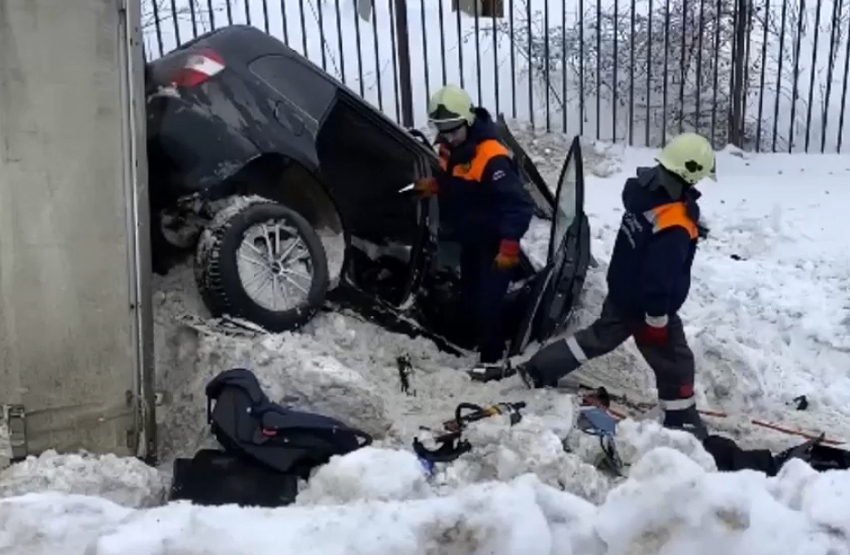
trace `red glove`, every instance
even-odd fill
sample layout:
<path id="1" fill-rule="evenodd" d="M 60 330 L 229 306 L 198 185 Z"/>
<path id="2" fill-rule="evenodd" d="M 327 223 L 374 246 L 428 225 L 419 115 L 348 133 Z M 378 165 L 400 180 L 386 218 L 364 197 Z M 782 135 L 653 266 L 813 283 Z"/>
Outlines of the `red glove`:
<path id="1" fill-rule="evenodd" d="M 667 327 L 668 319 L 667 315 L 656 317 L 646 315 L 645 322 L 641 329 L 635 334 L 635 338 L 638 344 L 645 345 L 663 346 L 667 344 L 668 336 L 668 331 Z"/>
<path id="2" fill-rule="evenodd" d="M 414 192 L 421 198 L 429 198 L 438 194 L 439 188 L 436 178 L 432 177 L 418 179 L 414 184 Z"/>
<path id="3" fill-rule="evenodd" d="M 520 245 L 518 241 L 508 240 L 502 240 L 500 243 L 500 248 L 495 260 L 496 266 L 501 270 L 507 270 L 514 267 L 519 261 L 519 257 Z"/>

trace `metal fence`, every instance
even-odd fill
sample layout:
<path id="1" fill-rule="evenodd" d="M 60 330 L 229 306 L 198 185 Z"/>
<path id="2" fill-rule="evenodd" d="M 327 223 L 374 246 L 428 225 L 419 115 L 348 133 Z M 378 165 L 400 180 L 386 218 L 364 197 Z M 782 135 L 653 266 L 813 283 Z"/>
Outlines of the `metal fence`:
<path id="1" fill-rule="evenodd" d="M 532 0 L 142 0 L 146 58 L 152 60 L 206 31 L 234 24 L 251 24 L 280 39 L 407 127 L 425 125 L 427 97 L 447 81 L 464 86 L 481 105 L 538 129 L 559 131 L 640 146 L 658 146 L 673 134 L 692 129 L 709 137 L 718 148 L 730 143 L 752 151 L 841 152 L 850 65 L 850 0 Z"/>

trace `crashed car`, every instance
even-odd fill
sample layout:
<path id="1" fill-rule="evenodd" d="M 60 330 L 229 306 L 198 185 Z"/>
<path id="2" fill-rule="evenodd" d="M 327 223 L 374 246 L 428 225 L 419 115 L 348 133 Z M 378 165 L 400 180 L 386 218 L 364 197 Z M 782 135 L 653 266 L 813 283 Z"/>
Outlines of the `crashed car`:
<path id="1" fill-rule="evenodd" d="M 194 249 L 196 282 L 210 313 L 248 320 L 274 332 L 296 329 L 310 320 L 321 307 L 349 307 L 395 331 L 429 336 L 445 349 L 462 352 L 454 326 L 458 319 L 459 248 L 447 223 L 439 221 L 439 199 L 417 200 L 408 186 L 417 178 L 438 171 L 438 157 L 423 133 L 402 128 L 334 78 L 277 39 L 253 27 L 238 25 L 212 30 L 146 66 L 147 134 L 154 271 L 165 274 L 176 256 Z M 566 157 L 554 195 L 499 115 L 497 124 L 503 139 L 514 154 L 541 219 L 551 226 L 547 259 L 534 263 L 524 251 L 513 277 L 508 306 L 512 355 L 564 329 L 581 291 L 590 256 L 589 225 L 583 209 L 584 187 L 580 142 L 574 139 Z M 345 257 L 332 254 L 335 239 Z"/>

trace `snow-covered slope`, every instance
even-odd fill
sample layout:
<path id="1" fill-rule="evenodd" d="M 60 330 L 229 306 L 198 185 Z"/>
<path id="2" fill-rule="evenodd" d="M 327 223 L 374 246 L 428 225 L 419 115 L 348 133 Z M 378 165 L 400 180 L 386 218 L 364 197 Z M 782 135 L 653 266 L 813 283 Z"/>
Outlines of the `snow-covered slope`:
<path id="1" fill-rule="evenodd" d="M 158 387 L 170 393 L 159 413 L 164 464 L 159 471 L 118 458 L 46 454 L 0 474 L 0 553 L 107 555 L 319 553 L 537 554 L 784 553 L 850 554 L 850 472 L 817 473 L 795 460 L 775 479 L 752 472 L 717 474 L 712 460 L 691 435 L 661 429 L 652 419 L 621 422 L 616 445 L 630 467 L 628 480 L 615 481 L 594 469 L 599 441 L 573 429 L 577 400 L 562 392 L 525 390 L 516 379 L 485 385 L 471 383 L 463 371 L 473 361 L 442 354 L 428 341 L 390 334 L 352 314 L 322 313 L 299 334 L 223 336 L 214 325 L 189 327 L 180 320 L 184 314 L 206 317 L 187 266 L 158 281 L 155 297 Z M 850 202 L 850 158 L 835 156 L 742 155 L 731 151 L 719 154 L 719 182 L 704 184 L 702 206 L 712 232 L 698 252 L 692 294 L 682 313 L 698 362 L 697 386 L 701 407 L 730 412 L 728 417 L 706 417 L 710 426 L 751 446 L 785 447 L 802 439 L 750 423 L 755 419 L 825 431 L 843 440 L 850 439 L 847 275 L 850 263 L 842 254 L 841 208 Z M 376 445 L 330 462 L 302 487 L 296 506 L 274 510 L 193 507 L 179 502 L 160 507 L 168 479 L 168 457 L 187 455 L 211 441 L 205 428 L 203 386 L 211 376 L 236 364 L 254 369 L 272 398 L 336 416 L 375 433 Z M 587 202 L 598 268 L 591 269 L 577 324 L 587 324 L 596 314 L 605 291 L 604 276 L 621 212 L 619 197 L 623 180 L 636 165 L 651 164 L 653 151 L 585 143 Z M 410 450 L 412 438 L 448 419 L 458 402 L 490 403 L 526 400 L 525 420 L 512 428 L 498 417 L 472 425 L 468 435 L 473 451 L 429 477 Z M 582 376 L 645 401 L 655 400 L 652 376 L 630 343 L 582 369 Z M 554 135 L 532 138 L 520 130 L 518 136 L 538 162 L 543 175 L 554 184 L 569 139 Z M 411 356 L 413 396 L 401 392 L 396 365 L 399 355 Z M 545 223 L 538 221 L 523 243 L 542 257 L 547 236 Z M 805 393 L 811 406 L 796 412 L 788 403 Z"/>

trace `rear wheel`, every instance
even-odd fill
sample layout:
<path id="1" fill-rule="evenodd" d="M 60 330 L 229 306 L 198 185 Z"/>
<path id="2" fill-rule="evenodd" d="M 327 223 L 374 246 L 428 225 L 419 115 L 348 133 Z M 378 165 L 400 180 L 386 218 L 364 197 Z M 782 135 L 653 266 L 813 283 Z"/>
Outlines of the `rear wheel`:
<path id="1" fill-rule="evenodd" d="M 307 221 L 296 212 L 280 204 L 265 199 L 240 197 L 231 205 L 219 212 L 202 234 L 198 246 L 195 269 L 196 281 L 206 305 L 215 316 L 227 315 L 246 319 L 274 332 L 293 330 L 309 321 L 324 302 L 329 283 L 326 255 L 320 239 Z"/>

